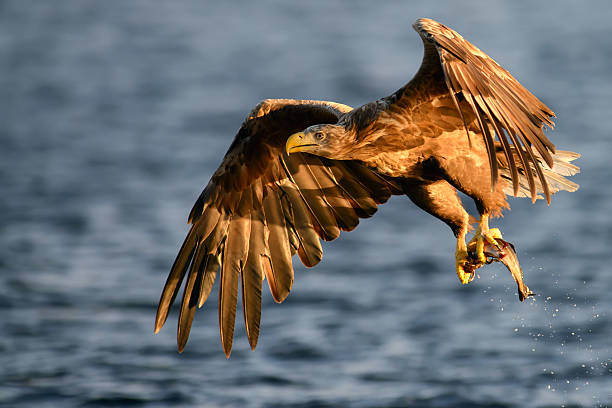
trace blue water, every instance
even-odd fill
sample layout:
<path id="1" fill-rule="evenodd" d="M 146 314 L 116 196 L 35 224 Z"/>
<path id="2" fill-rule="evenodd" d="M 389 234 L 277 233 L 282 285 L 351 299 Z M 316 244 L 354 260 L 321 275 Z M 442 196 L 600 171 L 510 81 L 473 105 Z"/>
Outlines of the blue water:
<path id="1" fill-rule="evenodd" d="M 545 407 L 612 406 L 612 272 L 609 261 L 612 245 L 612 110 L 612 8 L 607 1 L 575 2 L 328 2 L 82 1 L 4 1 L 0 2 L 0 402 L 6 407 L 194 407 Z M 393 199 L 356 230 L 325 246 L 324 261 L 311 271 L 297 266 L 294 290 L 281 306 L 265 294 L 262 331 L 257 350 L 251 353 L 240 319 L 232 357 L 226 361 L 218 336 L 216 294 L 197 315 L 186 352 L 176 353 L 176 311 L 160 334 L 153 335 L 154 311 L 167 273 L 184 236 L 188 211 L 220 160 L 245 115 L 260 99 L 279 97 L 328 99 L 356 106 L 390 93 L 409 80 L 420 64 L 422 45 L 410 26 L 416 18 L 427 16 L 447 23 L 499 61 L 559 115 L 552 138 L 559 148 L 581 152 L 580 191 L 556 195 L 550 207 L 515 198 L 505 218 L 494 222 L 517 247 L 528 285 L 540 296 L 520 304 L 512 277 L 499 265 L 487 266 L 470 286 L 460 286 L 454 272 L 454 240 L 448 228 L 401 197 Z"/>

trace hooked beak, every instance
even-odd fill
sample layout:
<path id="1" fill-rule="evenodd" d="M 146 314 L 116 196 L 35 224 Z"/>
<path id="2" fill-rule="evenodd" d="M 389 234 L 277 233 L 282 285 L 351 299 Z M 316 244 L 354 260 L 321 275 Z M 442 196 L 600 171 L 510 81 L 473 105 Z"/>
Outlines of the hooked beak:
<path id="1" fill-rule="evenodd" d="M 286 145 L 286 150 L 287 154 L 303 151 L 311 151 L 310 147 L 314 146 L 318 146 L 314 139 L 311 135 L 305 135 L 304 132 L 293 133 L 287 140 Z"/>

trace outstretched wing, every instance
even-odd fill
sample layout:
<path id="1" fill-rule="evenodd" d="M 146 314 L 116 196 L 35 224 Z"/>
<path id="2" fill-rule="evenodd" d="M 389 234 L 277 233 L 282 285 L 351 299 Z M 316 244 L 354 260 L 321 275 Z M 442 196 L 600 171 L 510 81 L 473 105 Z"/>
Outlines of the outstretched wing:
<path id="1" fill-rule="evenodd" d="M 413 26 L 423 40 L 425 51 L 421 67 L 416 75 L 408 84 L 386 99 L 389 104 L 385 109 L 393 109 L 393 105 L 405 107 L 425 102 L 450 91 L 453 102 L 460 115 L 469 138 L 468 127 L 474 122 L 482 135 L 486 146 L 491 170 L 492 186 L 496 184 L 499 172 L 495 145 L 496 139 L 501 145 L 510 171 L 514 195 L 518 194 L 521 180 L 526 178 L 533 202 L 540 187 L 549 203 L 551 193 L 541 166 L 542 160 L 552 169 L 555 148 L 543 132 L 544 125 L 552 127 L 554 114 L 548 107 L 521 85 L 515 78 L 492 59 L 453 30 L 435 21 L 428 19 L 419 19 Z"/>
<path id="2" fill-rule="evenodd" d="M 189 216 L 191 227 L 174 263 L 162 293 L 157 313 L 155 331 L 159 331 L 166 321 L 169 310 L 184 279 L 187 275 L 179 317 L 177 338 L 179 351 L 183 350 L 188 338 L 196 306 L 201 307 L 208 296 L 220 268 L 219 317 L 220 334 L 225 354 L 229 356 L 232 345 L 239 283 L 241 287 L 246 331 L 251 347 L 255 348 L 259 333 L 262 282 L 265 277 L 276 302 L 282 302 L 291 290 L 293 280 L 292 257 L 296 252 L 303 264 L 311 268 L 321 260 L 322 251 L 319 239 L 332 240 L 338 237 L 341 230 L 349 231 L 356 227 L 360 218 L 369 217 L 393 194 L 402 193 L 398 187 L 357 162 L 349 161 L 336 161 L 301 153 L 287 155 L 284 148 L 288 136 L 313 124 L 336 123 L 339 117 L 352 109 L 348 106 L 330 102 L 289 100 L 266 100 L 258 105 L 245 120 L 221 164 L 196 202 Z"/>

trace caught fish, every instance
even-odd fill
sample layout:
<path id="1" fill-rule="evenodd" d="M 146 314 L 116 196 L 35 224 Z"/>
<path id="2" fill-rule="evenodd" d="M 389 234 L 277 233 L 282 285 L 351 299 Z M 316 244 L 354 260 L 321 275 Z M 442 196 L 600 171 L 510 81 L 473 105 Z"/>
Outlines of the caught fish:
<path id="1" fill-rule="evenodd" d="M 515 249 L 513 244 L 497 237 L 496 241 L 501 245 L 498 247 L 484 240 L 484 253 L 487 258 L 487 264 L 495 262 L 502 262 L 510 272 L 518 287 L 519 300 L 522 301 L 526 298 L 535 295 L 523 281 L 523 273 L 518 260 Z M 476 256 L 475 246 L 468 248 L 468 256 L 473 262 L 474 270 L 480 266 Z"/>

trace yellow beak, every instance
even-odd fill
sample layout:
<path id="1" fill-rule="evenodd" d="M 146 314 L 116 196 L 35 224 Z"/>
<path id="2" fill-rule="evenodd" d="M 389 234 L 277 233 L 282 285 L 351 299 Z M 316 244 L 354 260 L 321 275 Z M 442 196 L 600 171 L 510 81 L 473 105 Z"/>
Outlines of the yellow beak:
<path id="1" fill-rule="evenodd" d="M 295 133 L 288 138 L 286 144 L 286 150 L 287 154 L 303 151 L 307 151 L 311 150 L 310 147 L 319 145 L 315 141 L 312 135 L 306 135 L 302 132 L 297 132 L 299 133 Z"/>

